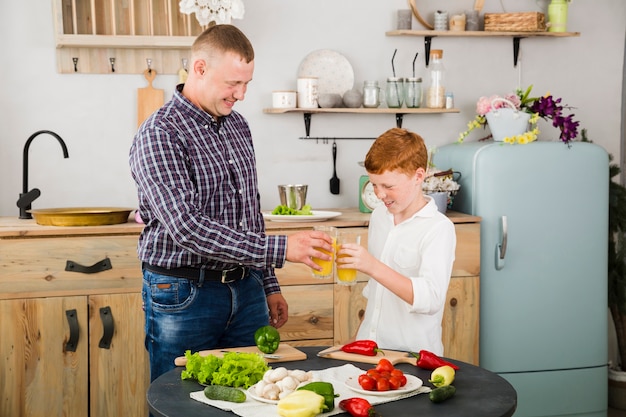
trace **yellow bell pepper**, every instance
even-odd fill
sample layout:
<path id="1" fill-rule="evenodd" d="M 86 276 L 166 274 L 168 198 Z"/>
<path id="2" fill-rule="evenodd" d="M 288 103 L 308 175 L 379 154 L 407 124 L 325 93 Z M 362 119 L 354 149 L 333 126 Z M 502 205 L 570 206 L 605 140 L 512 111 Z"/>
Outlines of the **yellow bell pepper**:
<path id="1" fill-rule="evenodd" d="M 312 391 L 304 390 L 296 390 L 280 400 L 277 405 L 277 411 L 280 416 L 285 417 L 313 417 L 323 412 L 325 408 L 325 401 L 324 397 Z"/>
<path id="2" fill-rule="evenodd" d="M 441 387 L 451 385 L 455 378 L 455 370 L 451 366 L 445 365 L 434 369 L 428 382 L 432 383 L 436 387 Z"/>

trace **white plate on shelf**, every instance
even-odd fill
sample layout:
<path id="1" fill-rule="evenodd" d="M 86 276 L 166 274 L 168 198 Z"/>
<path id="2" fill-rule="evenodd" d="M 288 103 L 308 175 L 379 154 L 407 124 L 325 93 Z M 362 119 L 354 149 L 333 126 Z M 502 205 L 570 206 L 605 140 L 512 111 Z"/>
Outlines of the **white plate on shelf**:
<path id="1" fill-rule="evenodd" d="M 299 66 L 297 76 L 298 78 L 313 77 L 318 77 L 318 94 L 333 93 L 343 95 L 347 91 L 352 89 L 354 85 L 354 71 L 350 63 L 347 58 L 334 50 L 326 49 L 312 51 L 302 60 Z"/>
<path id="2" fill-rule="evenodd" d="M 263 217 L 267 220 L 278 222 L 313 222 L 327 220 L 339 216 L 343 213 L 332 211 L 318 211 L 312 210 L 312 215 L 274 215 L 269 212 L 263 212 Z"/>
<path id="3" fill-rule="evenodd" d="M 255 385 L 249 387 L 246 393 L 249 397 L 257 401 L 270 404 L 277 404 L 279 400 L 271 400 L 257 395 L 256 392 Z"/>
<path id="4" fill-rule="evenodd" d="M 412 375 L 405 375 L 407 379 L 407 383 L 402 387 L 396 390 L 382 391 L 369 391 L 362 388 L 358 382 L 358 376 L 350 377 L 345 381 L 345 385 L 351 390 L 364 395 L 379 396 L 390 396 L 403 394 L 407 393 L 412 392 L 418 389 L 423 386 L 423 381 L 419 378 Z"/>

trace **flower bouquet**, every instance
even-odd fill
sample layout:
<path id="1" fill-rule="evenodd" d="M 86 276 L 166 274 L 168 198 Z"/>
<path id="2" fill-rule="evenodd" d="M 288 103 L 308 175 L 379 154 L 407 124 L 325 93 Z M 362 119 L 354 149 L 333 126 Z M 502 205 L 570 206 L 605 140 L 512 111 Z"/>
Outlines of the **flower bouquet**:
<path id="1" fill-rule="evenodd" d="M 459 190 L 460 186 L 454 178 L 454 174 L 460 174 L 451 170 L 442 171 L 432 167 L 428 171 L 427 175 L 422 185 L 422 189 L 425 194 L 430 195 L 437 201 L 439 194 L 444 199 L 441 205 L 442 207 L 438 206 L 440 210 L 445 213 L 445 208 L 450 207 L 452 204 L 454 197 Z"/>
<path id="2" fill-rule="evenodd" d="M 515 93 L 502 96 L 495 95 L 488 97 L 479 97 L 476 108 L 476 117 L 468 123 L 468 129 L 460 134 L 458 141 L 462 142 L 470 132 L 478 127 L 484 127 L 489 123 L 495 140 L 499 140 L 511 144 L 525 144 L 535 141 L 540 132 L 537 126 L 538 119 L 551 120 L 553 126 L 559 128 L 561 141 L 568 145 L 578 136 L 578 130 L 579 122 L 573 120 L 573 114 L 563 116 L 563 110 L 571 108 L 566 105 L 561 105 L 561 98 L 555 99 L 552 95 L 548 94 L 542 97 L 530 97 L 532 85 L 524 91 L 518 88 Z M 514 129 L 509 132 L 501 133 L 504 124 L 509 129 Z"/>

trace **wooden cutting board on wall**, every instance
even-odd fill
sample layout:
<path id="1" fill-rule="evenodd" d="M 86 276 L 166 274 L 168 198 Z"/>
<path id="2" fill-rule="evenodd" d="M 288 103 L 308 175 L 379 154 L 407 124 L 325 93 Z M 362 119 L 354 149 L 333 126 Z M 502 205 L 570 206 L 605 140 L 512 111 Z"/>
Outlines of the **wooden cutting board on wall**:
<path id="1" fill-rule="evenodd" d="M 138 114 L 137 112 L 138 120 L 138 127 L 155 111 L 164 105 L 164 90 L 153 88 L 152 83 L 157 74 L 155 70 L 144 70 L 144 76 L 148 82 L 148 87 L 138 89 Z"/>

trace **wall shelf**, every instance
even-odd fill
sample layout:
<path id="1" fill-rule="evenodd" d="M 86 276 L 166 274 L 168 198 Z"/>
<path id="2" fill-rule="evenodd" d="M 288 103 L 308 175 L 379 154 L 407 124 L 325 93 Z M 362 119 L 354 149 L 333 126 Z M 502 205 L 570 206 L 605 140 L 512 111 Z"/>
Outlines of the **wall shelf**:
<path id="1" fill-rule="evenodd" d="M 524 38 L 535 37 L 549 37 L 553 38 L 574 37 L 580 36 L 580 32 L 548 32 L 544 31 L 540 32 L 507 32 L 485 31 L 442 31 L 420 30 L 394 30 L 386 32 L 386 36 L 413 36 L 424 37 L 425 51 L 425 58 L 426 66 L 428 66 L 429 61 L 432 38 L 437 37 L 472 37 L 476 38 L 483 37 L 501 37 L 512 38 L 513 42 L 513 57 L 514 67 L 516 67 L 518 61 L 520 44 L 520 40 Z"/>
<path id="2" fill-rule="evenodd" d="M 395 114 L 397 127 L 402 127 L 403 117 L 407 114 L 430 114 L 453 113 L 458 113 L 461 111 L 455 108 L 449 109 L 415 108 L 321 108 L 315 109 L 293 108 L 286 109 L 284 108 L 264 108 L 263 113 L 270 114 L 302 113 L 304 118 L 306 136 L 299 138 L 305 140 L 321 140 L 326 144 L 329 139 L 336 140 L 371 140 L 375 138 L 347 137 L 310 137 L 310 127 L 312 114 Z"/>
<path id="3" fill-rule="evenodd" d="M 150 69 L 154 69 L 158 74 L 178 74 L 182 67 L 183 60 L 188 59 L 191 46 L 197 35 L 204 30 L 193 16 L 181 14 L 178 9 L 178 1 L 172 0 L 155 1 L 151 0 L 95 0 L 87 1 L 65 0 L 53 0 L 53 12 L 57 53 L 57 69 L 59 73 L 130 74 L 142 74 L 148 67 L 147 62 L 150 61 Z"/>

